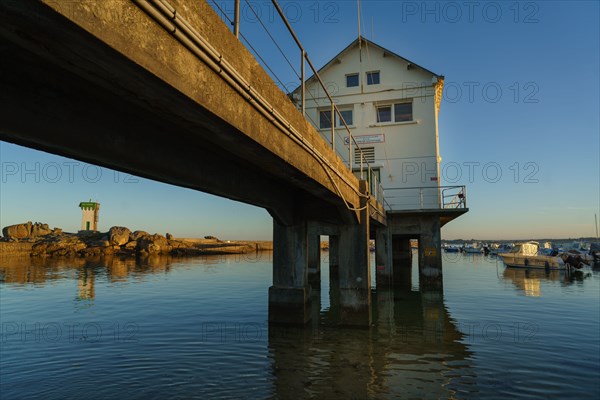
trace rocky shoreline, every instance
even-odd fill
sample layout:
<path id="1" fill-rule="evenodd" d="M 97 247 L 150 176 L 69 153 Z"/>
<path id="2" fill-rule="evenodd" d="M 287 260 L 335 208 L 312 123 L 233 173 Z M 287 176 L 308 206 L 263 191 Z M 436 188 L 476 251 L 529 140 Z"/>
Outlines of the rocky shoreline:
<path id="1" fill-rule="evenodd" d="M 116 226 L 111 227 L 108 232 L 82 231 L 75 233 L 67 233 L 58 228 L 50 229 L 47 224 L 27 222 L 3 228 L 3 237 L 0 241 L 0 255 L 29 255 L 33 257 L 94 257 L 108 255 L 143 257 L 151 255 L 194 256 L 217 254 L 242 254 L 261 251 L 272 251 L 272 243 L 264 241 L 223 241 L 213 237 L 207 237 L 203 239 L 177 239 L 170 235 L 150 234 L 144 231 L 132 231 L 126 227 Z"/>

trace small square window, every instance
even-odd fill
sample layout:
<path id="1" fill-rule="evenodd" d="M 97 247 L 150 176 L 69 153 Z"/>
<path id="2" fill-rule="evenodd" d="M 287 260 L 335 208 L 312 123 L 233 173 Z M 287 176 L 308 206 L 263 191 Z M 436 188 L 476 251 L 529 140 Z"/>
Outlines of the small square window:
<path id="1" fill-rule="evenodd" d="M 391 122 L 392 113 L 391 112 L 391 106 L 385 106 L 381 107 L 377 107 L 377 121 L 378 123 L 387 122 Z"/>
<path id="2" fill-rule="evenodd" d="M 373 72 L 367 72 L 366 74 L 367 80 L 367 84 L 370 85 L 380 84 L 380 73 L 379 71 L 375 71 Z"/>
<path id="3" fill-rule="evenodd" d="M 355 87 L 359 86 L 359 74 L 348 74 L 350 75 L 346 75 L 346 83 L 347 87 Z"/>
<path id="4" fill-rule="evenodd" d="M 330 128 L 332 127 L 331 116 L 331 111 L 320 111 L 319 116 L 319 125 L 320 129 L 325 129 Z"/>
<path id="5" fill-rule="evenodd" d="M 353 125 L 353 111 L 351 110 L 340 110 L 341 115 L 344 120 L 346 124 L 346 125 L 351 126 Z M 341 126 L 343 126 L 343 124 L 341 120 L 340 120 L 338 125 Z"/>
<path id="6" fill-rule="evenodd" d="M 394 118 L 395 122 L 413 121 L 412 108 L 412 103 L 399 103 L 394 105 Z"/>

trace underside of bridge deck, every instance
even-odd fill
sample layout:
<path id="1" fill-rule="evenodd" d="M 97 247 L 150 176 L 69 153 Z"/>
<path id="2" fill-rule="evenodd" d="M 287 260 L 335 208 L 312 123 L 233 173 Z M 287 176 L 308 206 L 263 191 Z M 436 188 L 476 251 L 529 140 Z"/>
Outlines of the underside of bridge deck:
<path id="1" fill-rule="evenodd" d="M 274 218 L 274 262 L 273 285 L 269 292 L 270 321 L 304 323 L 309 317 L 305 309 L 310 300 L 309 269 L 309 246 L 323 230 L 332 230 L 334 266 L 338 265 L 341 315 L 344 323 L 368 326 L 370 321 L 369 225 L 373 208 L 365 197 L 367 184 L 357 179 L 281 91 L 273 91 L 274 83 L 210 8 L 197 1 L 177 0 L 185 4 L 197 29 L 215 41 L 218 48 L 226 50 L 239 72 L 257 87 L 267 88 L 264 97 L 281 108 L 280 112 L 301 131 L 309 146 L 257 112 L 255 106 L 234 90 L 167 31 L 129 1 L 69 2 L 69 11 L 53 9 L 53 1 L 18 0 L 0 3 L 0 115 L 0 140 L 14 143 L 171 184 L 198 190 L 265 208 Z M 114 21 L 115 14 L 133 17 L 134 23 L 127 23 L 126 18 Z M 383 222 L 381 215 L 374 221 Z"/>

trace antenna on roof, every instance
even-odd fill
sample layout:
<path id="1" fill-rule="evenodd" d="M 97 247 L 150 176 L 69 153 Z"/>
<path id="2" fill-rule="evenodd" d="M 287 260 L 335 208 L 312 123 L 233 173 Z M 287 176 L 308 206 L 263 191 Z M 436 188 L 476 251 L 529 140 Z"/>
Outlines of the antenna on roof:
<path id="1" fill-rule="evenodd" d="M 357 0 L 357 11 L 358 29 L 358 35 L 359 49 L 361 46 L 361 11 L 360 0 Z"/>
<path id="2" fill-rule="evenodd" d="M 374 33 L 374 18 L 372 15 L 371 22 L 371 35 L 370 40 L 373 41 L 375 40 Z"/>
<path id="3" fill-rule="evenodd" d="M 361 93 L 363 93 L 363 89 L 362 68 L 362 46 L 361 23 L 361 7 L 360 0 L 357 0 L 357 10 L 358 30 L 358 34 L 359 56 L 359 66 L 360 64 L 359 73 L 359 81 L 360 85 Z"/>

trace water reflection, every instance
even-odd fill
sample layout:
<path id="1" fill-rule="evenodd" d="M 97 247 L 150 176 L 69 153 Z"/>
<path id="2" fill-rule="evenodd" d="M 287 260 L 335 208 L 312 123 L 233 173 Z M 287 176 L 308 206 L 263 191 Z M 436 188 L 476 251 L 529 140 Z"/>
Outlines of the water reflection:
<path id="1" fill-rule="evenodd" d="M 30 257 L 0 257 L 0 283 L 18 287 L 41 287 L 59 280 L 77 280 L 77 292 L 74 299 L 83 304 L 93 305 L 96 294 L 95 286 L 98 279 L 108 283 L 129 282 L 140 282 L 144 276 L 150 274 L 161 274 L 168 273 L 171 269 L 173 264 L 184 259 L 168 256 L 156 256 L 141 258 L 100 257 L 92 258 L 52 258 Z M 222 260 L 222 256 L 213 256 L 203 260 L 208 266 L 217 264 Z"/>
<path id="2" fill-rule="evenodd" d="M 558 282 L 563 286 L 567 286 L 582 282 L 586 279 L 591 277 L 592 273 L 580 270 L 576 271 L 555 270 L 535 269 L 517 268 L 506 267 L 501 275 L 503 279 L 510 282 L 523 294 L 530 297 L 538 297 L 542 296 L 542 282 Z"/>
<path id="3" fill-rule="evenodd" d="M 311 397 L 324 398 L 348 398 L 395 397 L 401 392 L 403 398 L 423 398 L 425 389 L 429 398 L 442 398 L 455 397 L 458 386 L 473 385 L 474 375 L 470 367 L 471 353 L 461 341 L 462 335 L 448 314 L 441 292 L 423 292 L 407 290 L 393 291 L 380 289 L 373 292 L 374 322 L 371 329 L 350 329 L 337 326 L 339 321 L 335 286 L 330 291 L 330 308 L 322 311 L 318 320 L 313 319 L 312 326 L 302 330 L 275 326 L 269 326 L 269 351 L 277 398 Z M 318 306 L 318 298 L 314 297 L 313 314 Z"/>
<path id="4" fill-rule="evenodd" d="M 454 397 L 458 387 L 470 386 L 475 378 L 470 366 L 471 356 L 454 321 L 450 317 L 445 306 L 442 292 L 422 292 L 413 290 L 410 277 L 411 269 L 406 267 L 406 283 L 394 291 L 381 288 L 372 291 L 373 305 L 373 325 L 368 329 L 353 329 L 340 327 L 339 288 L 334 284 L 323 288 L 329 292 L 329 307 L 321 310 L 321 293 L 315 290 L 312 303 L 313 322 L 305 328 L 269 326 L 266 347 L 271 364 L 271 380 L 276 397 L 285 398 L 309 397 L 340 398 L 393 397 L 400 393 L 405 397 L 422 397 L 425 387 L 429 397 L 441 398 Z M 43 286 L 57 280 L 77 280 L 75 298 L 79 309 L 93 306 L 98 292 L 95 286 L 123 282 L 142 282 L 145 275 L 152 274 L 168 274 L 179 260 L 171 257 L 152 257 L 141 259 L 106 257 L 91 259 L 26 258 L 1 260 L 0 277 L 3 283 L 15 286 Z M 209 268 L 234 259 L 219 257 L 194 260 L 194 264 Z M 102 290 L 103 296 L 110 296 L 109 292 Z M 183 259 L 189 264 L 190 259 Z"/>
<path id="5" fill-rule="evenodd" d="M 97 398 L 118 398 L 124 387 L 148 398 L 469 398 L 558 397 L 582 398 L 599 390 L 589 382 L 598 382 L 597 331 L 598 286 L 588 284 L 574 296 L 568 295 L 585 280 L 597 283 L 600 271 L 567 275 L 561 271 L 495 269 L 488 258 L 477 255 L 445 262 L 445 291 L 419 291 L 418 269 L 408 267 L 399 269 L 397 290 L 373 289 L 373 325 L 366 330 L 340 327 L 339 288 L 328 285 L 327 268 L 323 268 L 322 291 L 312 298 L 313 322 L 304 328 L 267 326 L 267 290 L 272 278 L 270 255 L 250 259 L 244 256 L 219 256 L 200 258 L 156 257 L 136 260 L 111 257 L 95 259 L 0 259 L 2 307 L 0 374 L 3 383 L 0 398 L 70 398 L 80 393 L 95 393 Z M 543 296 L 533 304 L 515 293 Z M 578 381 L 564 374 L 564 365 L 578 372 Z"/>

